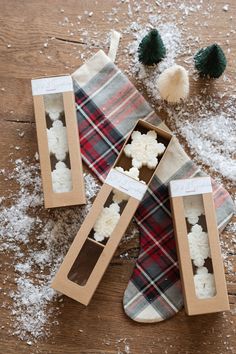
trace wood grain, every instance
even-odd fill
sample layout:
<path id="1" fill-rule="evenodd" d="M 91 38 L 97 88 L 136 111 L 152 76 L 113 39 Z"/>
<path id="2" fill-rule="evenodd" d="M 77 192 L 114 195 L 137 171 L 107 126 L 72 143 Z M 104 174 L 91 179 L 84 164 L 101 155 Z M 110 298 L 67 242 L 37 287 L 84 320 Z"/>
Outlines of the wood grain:
<path id="1" fill-rule="evenodd" d="M 108 1 L 56 0 L 39 1 L 35 0 L 0 0 L 0 90 L 0 115 L 0 131 L 1 161 L 0 168 L 11 168 L 14 159 L 28 157 L 32 160 L 37 148 L 30 82 L 31 78 L 43 75 L 52 75 L 72 72 L 86 59 L 100 48 L 107 50 L 108 46 L 105 35 L 113 27 L 120 31 L 127 26 L 127 2 Z M 0 324 L 1 329 L 0 342 L 0 354 L 20 354 L 37 353 L 68 354 L 72 353 L 87 354 L 114 354 L 121 353 L 144 354 L 152 353 L 157 354 L 168 353 L 172 354 L 197 353 L 211 354 L 236 353 L 236 343 L 235 334 L 236 316 L 229 312 L 203 316 L 187 317 L 183 310 L 172 319 L 158 324 L 138 324 L 126 317 L 122 308 L 123 294 L 132 271 L 138 252 L 138 239 L 122 242 L 99 287 L 90 305 L 86 308 L 65 296 L 63 304 L 52 304 L 60 307 L 61 314 L 51 321 L 59 321 L 59 325 L 51 325 L 52 334 L 49 338 L 40 340 L 36 345 L 32 347 L 8 334 L 10 319 L 9 309 L 1 307 Z M 229 5 L 229 14 L 221 10 L 225 2 L 220 0 L 210 0 L 203 6 L 213 6 L 214 16 L 208 19 L 208 28 L 200 20 L 197 26 L 194 16 L 186 17 L 184 25 L 191 29 L 193 36 L 198 35 L 199 39 L 196 48 L 209 44 L 216 41 L 227 49 L 226 40 L 230 39 L 231 50 L 228 61 L 227 75 L 231 80 L 231 87 L 221 78 L 215 86 L 208 86 L 210 94 L 219 88 L 224 89 L 228 97 L 234 93 L 236 55 L 236 33 L 226 36 L 236 19 L 236 3 L 232 0 L 226 1 Z M 11 258 L 7 255 L 2 255 L 0 299 L 3 304 L 11 301 L 7 296 L 10 289 L 14 289 L 14 270 L 11 266 Z M 236 275 L 226 274 L 231 307 L 235 309 L 236 301 Z M 126 70 L 126 63 L 123 59 L 123 52 L 130 42 L 131 36 L 128 32 L 122 39 L 117 61 L 120 68 Z M 84 11 L 93 11 L 93 16 L 86 19 L 82 16 L 78 29 L 87 28 L 90 35 L 82 35 L 82 31 L 70 27 L 70 22 L 77 23 L 77 16 L 84 15 Z M 0 175 L 0 188 L 2 196 L 9 187 L 13 191 L 18 188 L 14 181 L 6 183 Z M 98 30 L 104 32 L 104 39 L 91 43 L 95 23 Z M 114 7 L 119 8 L 117 16 L 119 22 L 109 21 L 109 14 Z M 200 83 L 191 79 L 191 91 L 193 95 L 198 92 Z M 134 260 L 122 260 L 119 255 L 128 251 Z M 232 261 L 236 270 L 236 255 L 232 253 Z M 168 122 L 167 112 L 161 112 L 161 116 Z M 18 134 L 19 130 L 24 130 L 25 134 L 22 139 Z M 231 236 L 223 233 L 221 237 L 225 241 Z M 87 58 L 80 58 L 83 50 L 87 53 Z M 66 16 L 70 19 L 69 24 L 63 22 Z M 138 85 L 139 89 L 149 98 L 144 89 Z M 144 22 L 149 14 L 143 13 Z M 21 148 L 17 152 L 14 148 L 16 145 Z M 186 146 L 184 139 L 179 137 L 182 143 Z M 171 13 L 171 7 L 164 10 Z M 133 7 L 136 2 L 130 0 Z M 130 22 L 135 21 L 135 13 L 133 18 Z M 69 35 L 73 30 L 75 35 Z M 149 2 L 155 4 L 154 0 Z M 137 84 L 134 77 L 133 82 Z"/>

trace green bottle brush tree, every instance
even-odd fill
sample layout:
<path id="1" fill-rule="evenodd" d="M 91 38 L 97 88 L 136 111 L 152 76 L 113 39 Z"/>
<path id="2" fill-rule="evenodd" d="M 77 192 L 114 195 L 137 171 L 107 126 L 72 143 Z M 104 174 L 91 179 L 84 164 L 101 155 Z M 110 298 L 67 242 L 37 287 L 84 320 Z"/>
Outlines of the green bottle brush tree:
<path id="1" fill-rule="evenodd" d="M 159 62 L 164 58 L 166 54 L 166 50 L 163 42 L 160 35 L 156 29 L 152 29 L 141 41 L 139 45 L 138 52 L 138 57 L 140 62 L 145 65 L 151 65 L 156 64 Z"/>
<path id="2" fill-rule="evenodd" d="M 214 44 L 204 48 L 200 49 L 196 54 L 194 57 L 195 67 L 198 71 L 201 76 L 208 76 L 211 78 L 219 78 L 223 73 L 226 67 L 227 63 L 227 61 L 224 53 L 220 46 L 216 44 Z"/>

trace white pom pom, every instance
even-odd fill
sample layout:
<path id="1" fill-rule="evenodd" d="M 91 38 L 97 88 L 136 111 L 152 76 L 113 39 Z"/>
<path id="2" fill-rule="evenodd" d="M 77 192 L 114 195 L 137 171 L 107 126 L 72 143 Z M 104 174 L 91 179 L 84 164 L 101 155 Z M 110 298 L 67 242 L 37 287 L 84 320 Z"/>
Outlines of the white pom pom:
<path id="1" fill-rule="evenodd" d="M 161 97 L 171 103 L 175 103 L 179 101 L 188 97 L 189 91 L 189 82 L 188 73 L 185 68 L 179 65 L 174 65 L 169 68 L 163 71 L 163 72 L 159 77 L 157 81 L 157 86 L 159 90 Z"/>

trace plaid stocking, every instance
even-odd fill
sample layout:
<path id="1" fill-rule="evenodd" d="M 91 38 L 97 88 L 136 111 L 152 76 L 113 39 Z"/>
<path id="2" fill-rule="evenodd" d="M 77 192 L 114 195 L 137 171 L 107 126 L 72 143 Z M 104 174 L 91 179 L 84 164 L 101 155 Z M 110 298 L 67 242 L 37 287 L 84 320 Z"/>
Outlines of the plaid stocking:
<path id="1" fill-rule="evenodd" d="M 135 321 L 144 322 L 157 322 L 171 317 L 183 307 L 183 301 L 177 261 L 176 252 L 167 186 L 170 180 L 176 178 L 185 178 L 197 176 L 202 174 L 185 153 L 176 139 L 173 139 L 169 152 L 160 164 L 157 172 L 135 215 L 140 232 L 140 253 L 130 280 L 124 295 L 124 309 L 127 315 Z M 153 124 L 158 125 L 163 129 L 167 129 L 141 95 L 128 79 L 103 52 L 99 51 L 87 62 L 72 75 L 74 79 L 78 122 L 82 155 L 84 161 L 93 172 L 103 181 L 107 175 L 117 156 L 127 135 L 133 127 L 138 119 L 146 119 Z M 230 219 L 233 211 L 233 203 L 228 193 L 221 187 L 213 182 L 214 196 L 219 230 L 223 228 Z"/>

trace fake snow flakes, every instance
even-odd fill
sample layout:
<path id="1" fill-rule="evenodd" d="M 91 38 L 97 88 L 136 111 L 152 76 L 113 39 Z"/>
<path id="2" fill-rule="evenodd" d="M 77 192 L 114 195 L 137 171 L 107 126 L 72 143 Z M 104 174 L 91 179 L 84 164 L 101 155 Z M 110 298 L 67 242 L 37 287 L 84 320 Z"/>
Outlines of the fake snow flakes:
<path id="1" fill-rule="evenodd" d="M 163 143 L 158 143 L 157 139 L 157 135 L 155 131 L 148 131 L 147 134 L 142 134 L 138 131 L 134 131 L 131 136 L 132 142 L 126 145 L 124 149 L 125 156 L 132 158 L 132 166 L 139 169 L 143 166 L 146 166 L 151 169 L 154 169 L 158 163 L 157 156 L 163 154 L 165 147 Z"/>
<path id="2" fill-rule="evenodd" d="M 214 275 L 210 273 L 208 273 L 208 269 L 205 267 L 201 267 L 199 268 L 198 268 L 196 273 L 194 276 L 194 281 L 196 294 L 197 298 L 202 299 L 210 298 L 214 296 L 216 292 L 215 285 Z"/>
<path id="3" fill-rule="evenodd" d="M 51 172 L 52 180 L 53 190 L 55 193 L 59 193 L 68 192 L 72 190 L 72 181 L 71 170 L 68 168 L 67 167 L 64 162 L 59 161 L 58 163 L 57 161 L 56 168 Z"/>
<path id="4" fill-rule="evenodd" d="M 67 130 L 66 128 L 60 120 L 55 120 L 57 121 L 54 121 L 51 128 L 47 130 L 48 142 L 49 152 L 53 154 L 55 154 L 56 159 L 60 161 L 61 161 L 65 160 L 67 152 L 69 151 L 67 137 Z"/>
<path id="5" fill-rule="evenodd" d="M 10 335 L 14 335 L 26 342 L 34 344 L 41 338 L 49 337 L 51 333 L 51 327 L 58 324 L 58 315 L 61 305 L 57 302 L 58 296 L 50 286 L 52 280 L 86 215 L 91 205 L 91 200 L 96 194 L 100 187 L 92 175 L 85 175 L 85 185 L 88 204 L 83 206 L 76 206 L 69 208 L 59 208 L 47 210 L 43 207 L 43 199 L 41 181 L 38 162 L 18 159 L 15 163 L 14 172 L 1 171 L 2 176 L 8 181 L 9 189 L 5 191 L 8 201 L 11 201 L 11 205 L 6 205 L 2 199 L 0 209 L 0 232 L 2 240 L 1 245 L 1 250 L 8 258 L 8 263 L 4 263 L 4 277 L 2 287 L 2 291 L 6 293 L 5 310 L 9 311 L 10 319 L 7 330 Z M 12 180 L 19 184 L 19 190 L 12 193 L 11 184 Z M 14 270 L 14 277 L 10 280 L 9 275 Z M 11 298 L 10 303 L 7 299 L 7 295 Z"/>
<path id="6" fill-rule="evenodd" d="M 104 207 L 101 212 L 93 227 L 95 232 L 94 235 L 94 239 L 99 242 L 102 242 L 105 238 L 109 238 L 110 237 L 118 222 L 120 218 L 120 208 L 118 204 L 117 203 L 113 203 L 108 207 Z"/>
<path id="7" fill-rule="evenodd" d="M 139 180 L 139 170 L 135 167 L 130 168 L 128 171 L 126 171 L 121 167 L 116 167 L 116 171 L 117 170 L 125 174 L 130 177 L 134 178 L 135 180 Z M 127 201 L 129 199 L 129 195 L 122 192 L 116 189 L 113 190 L 114 195 L 113 197 L 113 201 L 119 204 L 120 203 L 123 201 Z"/>
<path id="8" fill-rule="evenodd" d="M 88 204 L 83 206 L 75 206 L 71 208 L 59 208 L 48 210 L 43 207 L 43 199 L 41 181 L 39 173 L 39 163 L 34 161 L 32 163 L 18 159 L 15 163 L 14 171 L 10 173 L 6 171 L 0 171 L 6 182 L 6 188 L 9 188 L 8 195 L 11 199 L 11 205 L 7 205 L 2 200 L 0 207 L 0 217 L 1 251 L 7 254 L 12 261 L 4 264 L 5 270 L 2 286 L 2 290 L 11 298 L 11 302 L 7 301 L 5 306 L 9 310 L 10 320 L 8 328 L 8 334 L 16 336 L 22 340 L 35 344 L 39 339 L 50 336 L 51 332 L 50 327 L 58 324 L 57 316 L 61 306 L 57 301 L 59 297 L 50 286 L 52 280 L 86 215 L 91 205 L 91 199 L 98 193 L 99 185 L 91 174 L 84 174 Z M 19 184 L 19 190 L 12 194 L 12 180 Z M 14 276 L 9 283 L 9 275 L 13 268 Z"/>
<path id="9" fill-rule="evenodd" d="M 142 38 L 146 35 L 147 31 L 146 27 L 136 22 L 130 25 L 128 33 L 133 35 L 134 40 L 130 44 L 128 53 L 132 58 L 129 69 L 129 74 L 132 75 L 136 74 L 138 80 L 145 88 L 149 97 L 159 111 L 165 111 L 168 117 L 166 121 L 169 128 L 177 133 L 177 137 L 184 138 L 196 162 L 201 163 L 218 173 L 219 178 L 224 177 L 224 184 L 228 183 L 229 189 L 236 180 L 236 167 L 235 152 L 236 142 L 235 138 L 236 120 L 234 119 L 236 112 L 236 98 L 230 77 L 226 77 L 228 90 L 221 90 L 219 86 L 214 90 L 208 91 L 208 85 L 199 88 L 199 93 L 196 95 L 192 95 L 186 100 L 181 102 L 177 105 L 171 105 L 160 99 L 160 94 L 156 84 L 152 78 L 158 78 L 161 73 L 181 59 L 185 66 L 189 68 L 192 63 L 192 56 L 199 45 L 199 37 L 190 35 L 186 36 L 187 29 L 182 26 L 187 21 L 178 21 L 178 18 L 170 22 L 169 15 L 164 22 L 162 16 L 155 15 L 149 18 L 151 24 L 153 28 L 157 28 L 162 38 L 167 51 L 166 58 L 156 67 L 146 68 L 141 65 L 138 60 L 138 46 Z M 198 4 L 194 11 L 198 12 L 201 5 Z M 205 21 L 202 23 L 206 28 L 209 22 Z M 184 52 L 186 54 L 185 59 L 182 58 Z"/>
<path id="10" fill-rule="evenodd" d="M 229 8 L 229 4 L 227 4 L 223 6 L 222 9 L 223 11 L 228 12 Z"/>
<path id="11" fill-rule="evenodd" d="M 188 235 L 188 239 L 191 259 L 192 259 L 195 266 L 199 267 L 203 266 L 206 258 L 210 257 L 210 250 L 208 238 L 208 234 L 206 232 L 202 231 L 202 227 L 197 224 L 193 226 L 192 227 L 191 231 Z"/>

